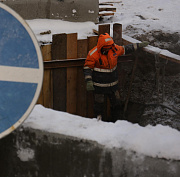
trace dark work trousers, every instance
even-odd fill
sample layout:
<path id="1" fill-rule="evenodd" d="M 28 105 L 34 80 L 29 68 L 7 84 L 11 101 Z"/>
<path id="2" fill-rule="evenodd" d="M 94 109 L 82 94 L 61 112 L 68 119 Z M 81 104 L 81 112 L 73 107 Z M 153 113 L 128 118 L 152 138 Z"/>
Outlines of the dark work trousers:
<path id="1" fill-rule="evenodd" d="M 96 118 L 99 114 L 100 115 L 102 116 L 102 120 L 103 120 L 104 114 L 104 109 L 105 109 L 104 105 L 105 97 L 107 96 L 109 98 L 111 106 L 111 120 L 109 121 L 114 122 L 119 119 L 120 119 L 120 96 L 118 90 L 114 91 L 109 92 L 111 93 L 106 94 L 94 93 L 94 111 Z"/>

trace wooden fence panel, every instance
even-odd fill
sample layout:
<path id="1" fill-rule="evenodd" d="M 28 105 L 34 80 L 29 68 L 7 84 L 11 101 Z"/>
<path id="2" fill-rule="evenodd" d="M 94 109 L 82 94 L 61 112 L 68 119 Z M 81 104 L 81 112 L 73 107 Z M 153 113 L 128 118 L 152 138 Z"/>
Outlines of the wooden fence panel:
<path id="1" fill-rule="evenodd" d="M 43 90 L 42 89 L 43 88 L 43 85 L 42 85 L 41 91 L 39 95 L 39 98 L 38 97 L 37 104 L 41 104 L 41 105 L 44 105 L 44 101 L 43 101 Z M 44 79 L 43 79 L 44 80 Z M 43 82 L 44 82 L 44 81 Z"/>
<path id="2" fill-rule="evenodd" d="M 115 44 L 119 45 L 123 45 L 122 36 L 122 24 L 115 23 L 117 24 L 113 24 L 113 39 Z"/>
<path id="3" fill-rule="evenodd" d="M 66 111 L 66 95 L 67 91 L 66 87 L 67 77 L 67 69 L 65 68 L 56 68 L 58 69 L 53 69 L 53 109 L 61 111 Z M 53 35 L 52 46 L 52 60 L 56 60 L 65 59 L 67 56 L 67 34 L 55 34 L 57 35 Z"/>
<path id="4" fill-rule="evenodd" d="M 100 25 L 98 26 L 99 34 L 98 32 L 99 36 L 101 34 L 107 33 L 110 34 L 110 24 L 102 24 L 104 25 Z"/>
<path id="5" fill-rule="evenodd" d="M 77 67 L 68 67 L 67 70 L 67 95 L 66 102 L 67 112 L 72 114 L 76 114 L 76 110 L 77 86 Z M 70 59 L 77 58 L 77 33 L 72 33 L 74 34 L 67 34 L 67 59 Z"/>
<path id="6" fill-rule="evenodd" d="M 94 116 L 93 105 L 94 107 L 94 97 L 92 92 L 87 92 L 87 117 L 93 118 Z M 97 45 L 98 37 L 99 36 L 91 36 L 87 38 L 88 40 L 88 51 L 95 47 Z"/>
<path id="7" fill-rule="evenodd" d="M 77 81 L 77 114 L 81 116 L 87 117 L 87 97 L 85 79 L 84 80 L 83 66 L 80 66 L 79 68 L 78 66 L 77 75 L 78 73 L 77 78 L 78 78 Z M 78 40 L 78 45 L 77 52 L 78 58 L 86 58 L 87 56 L 88 51 L 87 48 L 87 39 L 81 39 L 83 40 Z"/>
<path id="8" fill-rule="evenodd" d="M 53 99 L 52 101 L 53 96 L 52 79 L 52 73 L 50 69 L 46 69 L 48 70 L 44 70 L 44 74 L 42 90 L 43 94 L 43 105 L 48 108 L 53 108 Z M 44 62 L 45 61 L 51 61 L 51 45 L 44 45 L 42 47 L 41 45 L 41 49 Z"/>
<path id="9" fill-rule="evenodd" d="M 87 36 L 88 43 L 88 47 L 87 45 L 88 49 L 88 53 L 89 51 L 90 50 L 96 46 L 98 41 L 98 36 L 89 36 L 88 38 Z"/>

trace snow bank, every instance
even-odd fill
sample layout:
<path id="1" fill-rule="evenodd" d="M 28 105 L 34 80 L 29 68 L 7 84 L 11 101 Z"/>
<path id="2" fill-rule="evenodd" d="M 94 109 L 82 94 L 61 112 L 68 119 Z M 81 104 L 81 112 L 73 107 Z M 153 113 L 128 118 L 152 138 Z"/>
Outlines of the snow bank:
<path id="1" fill-rule="evenodd" d="M 97 28 L 95 24 L 92 22 L 71 22 L 59 20 L 45 19 L 36 19 L 32 20 L 26 20 L 26 21 L 33 31 L 36 36 L 37 40 L 40 42 L 44 42 L 49 43 L 47 42 L 52 42 L 52 36 L 53 34 L 68 33 L 78 33 L 78 38 L 81 39 L 85 38 L 86 40 L 87 36 L 89 36 L 93 35 L 93 29 L 95 29 Z M 40 35 L 41 32 L 45 32 L 50 30 L 52 32 L 49 34 L 44 35 Z"/>
<path id="2" fill-rule="evenodd" d="M 77 138 L 95 141 L 104 146 L 108 148 L 123 148 L 123 149 L 137 152 L 137 153 L 153 157 L 164 158 L 169 159 L 180 160 L 180 133 L 175 129 L 171 128 L 167 126 L 158 125 L 154 127 L 149 125 L 146 127 L 142 127 L 137 124 L 133 124 L 129 122 L 125 121 L 118 121 L 115 123 L 111 123 L 99 121 L 99 122 L 95 119 L 91 119 L 73 115 L 67 113 L 55 111 L 55 110 L 45 108 L 40 105 L 36 105 L 34 109 L 28 118 L 23 124 L 23 126 L 44 131 L 61 134 L 69 136 L 77 137 Z"/>

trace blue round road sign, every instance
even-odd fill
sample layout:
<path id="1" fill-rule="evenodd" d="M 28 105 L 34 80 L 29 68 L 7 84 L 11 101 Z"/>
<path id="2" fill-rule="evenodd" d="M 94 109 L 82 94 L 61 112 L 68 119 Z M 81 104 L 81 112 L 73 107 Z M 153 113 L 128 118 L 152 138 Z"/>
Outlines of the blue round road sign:
<path id="1" fill-rule="evenodd" d="M 5 5 L 0 2 L 0 138 L 1 138 L 12 132 L 14 130 L 27 118 L 36 103 L 40 93 L 43 79 L 43 62 L 41 52 L 36 39 L 33 33 L 25 21 L 14 11 Z"/>

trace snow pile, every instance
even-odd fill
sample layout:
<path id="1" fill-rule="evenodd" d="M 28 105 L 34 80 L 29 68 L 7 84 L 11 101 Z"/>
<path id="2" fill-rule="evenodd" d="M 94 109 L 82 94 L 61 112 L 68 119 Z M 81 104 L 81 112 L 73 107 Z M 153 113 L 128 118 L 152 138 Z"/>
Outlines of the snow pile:
<path id="1" fill-rule="evenodd" d="M 36 19 L 32 20 L 26 20 L 29 25 L 33 31 L 36 36 L 36 37 L 39 42 L 43 42 L 47 43 L 52 42 L 52 35 L 54 34 L 67 33 L 65 34 L 72 33 L 78 33 L 78 38 L 81 39 L 85 38 L 86 40 L 87 36 L 89 36 L 93 35 L 93 29 L 95 29 L 97 28 L 95 24 L 92 22 L 69 22 L 60 20 L 40 19 Z M 51 32 L 50 34 L 42 35 L 39 33 L 45 32 L 50 30 Z"/>
<path id="2" fill-rule="evenodd" d="M 34 159 L 35 153 L 33 149 L 27 148 L 23 149 L 25 148 L 20 148 L 17 152 L 17 156 L 21 159 L 19 160 L 26 162 L 24 161 L 29 161 Z"/>
<path id="3" fill-rule="evenodd" d="M 36 105 L 34 109 L 27 120 L 23 124 L 24 127 L 28 127 L 49 132 L 56 133 L 76 137 L 81 139 L 85 139 L 95 141 L 102 145 L 106 146 L 107 148 L 111 148 L 115 147 L 137 152 L 137 153 L 153 157 L 164 158 L 169 159 L 180 160 L 180 132 L 174 129 L 167 126 L 158 125 L 154 127 L 152 126 L 142 127 L 137 124 L 133 124 L 129 122 L 125 121 L 118 121 L 115 123 L 111 123 L 99 121 L 96 119 L 91 119 L 73 115 L 67 113 L 51 110 L 53 109 L 47 109 L 40 105 Z"/>

